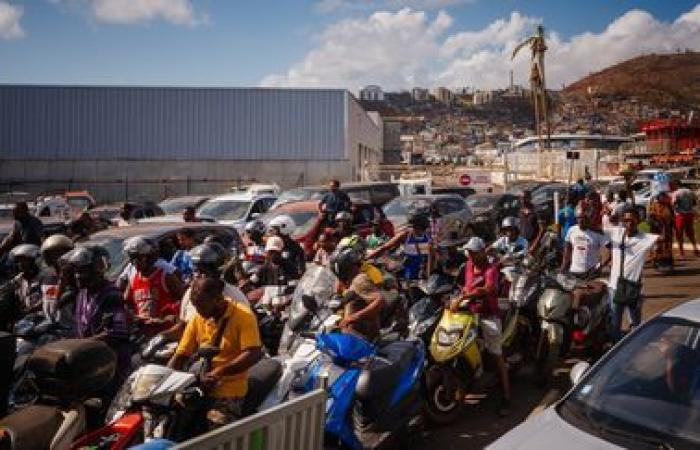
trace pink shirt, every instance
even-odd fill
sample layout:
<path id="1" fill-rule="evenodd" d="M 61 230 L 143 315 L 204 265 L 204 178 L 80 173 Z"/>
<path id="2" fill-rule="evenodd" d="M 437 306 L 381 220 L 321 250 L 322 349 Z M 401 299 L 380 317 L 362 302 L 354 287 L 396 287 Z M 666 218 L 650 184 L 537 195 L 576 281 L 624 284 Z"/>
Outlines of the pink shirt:
<path id="1" fill-rule="evenodd" d="M 486 267 L 480 273 L 476 273 L 475 267 L 470 259 L 467 263 L 465 273 L 465 292 L 468 294 L 479 288 L 486 287 L 489 291 L 488 295 L 470 303 L 470 308 L 472 312 L 482 314 L 486 316 L 498 315 L 498 298 L 497 294 L 498 290 L 499 270 L 498 264 L 494 263 L 488 263 Z"/>

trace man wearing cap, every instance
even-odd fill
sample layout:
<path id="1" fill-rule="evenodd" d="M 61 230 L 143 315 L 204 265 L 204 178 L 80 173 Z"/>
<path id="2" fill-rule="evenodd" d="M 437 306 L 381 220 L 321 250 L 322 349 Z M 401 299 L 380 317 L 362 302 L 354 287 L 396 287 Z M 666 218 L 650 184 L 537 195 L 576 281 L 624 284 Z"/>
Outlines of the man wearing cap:
<path id="1" fill-rule="evenodd" d="M 502 336 L 501 323 L 498 313 L 498 302 L 499 268 L 498 263 L 490 261 L 486 253 L 486 245 L 480 237 L 472 237 L 463 248 L 469 254 L 465 272 L 465 284 L 461 296 L 452 300 L 450 310 L 455 312 L 464 307 L 475 313 L 480 315 L 480 324 L 486 349 L 494 358 L 497 365 L 502 387 L 503 398 L 499 411 L 499 415 L 509 415 L 510 397 L 510 385 L 508 371 L 502 353 Z"/>

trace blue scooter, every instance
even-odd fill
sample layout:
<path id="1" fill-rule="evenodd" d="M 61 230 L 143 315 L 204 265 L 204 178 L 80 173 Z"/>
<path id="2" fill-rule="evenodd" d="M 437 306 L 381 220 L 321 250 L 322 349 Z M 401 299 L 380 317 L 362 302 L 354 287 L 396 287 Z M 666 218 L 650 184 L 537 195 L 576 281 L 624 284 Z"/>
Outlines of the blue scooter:
<path id="1" fill-rule="evenodd" d="M 379 347 L 353 334 L 333 332 L 317 334 L 316 345 L 322 355 L 310 365 L 300 384 L 300 391 L 308 392 L 320 386 L 326 386 L 328 394 L 325 430 L 328 438 L 336 439 L 344 446 L 354 449 L 376 449 L 395 444 L 399 437 L 405 436 L 419 415 L 421 400 L 421 378 L 425 360 L 424 344 L 418 339 L 391 342 Z M 305 298 L 305 307 L 311 311 L 317 307 Z"/>

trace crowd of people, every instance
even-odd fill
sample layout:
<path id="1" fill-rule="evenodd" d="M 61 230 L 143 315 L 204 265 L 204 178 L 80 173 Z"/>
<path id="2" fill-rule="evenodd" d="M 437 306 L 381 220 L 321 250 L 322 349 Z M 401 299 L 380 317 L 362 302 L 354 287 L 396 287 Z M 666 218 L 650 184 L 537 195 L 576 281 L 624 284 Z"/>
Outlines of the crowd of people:
<path id="1" fill-rule="evenodd" d="M 2 289 L 3 326 L 9 330 L 14 320 L 37 311 L 66 330 L 66 336 L 104 340 L 118 356 L 118 373 L 103 395 L 112 397 L 129 372 L 135 332 L 179 342 L 169 366 L 182 369 L 200 345 L 215 342 L 220 349 L 203 381 L 211 398 L 206 417 L 214 427 L 241 417 L 242 400 L 247 390 L 246 373 L 265 353 L 251 304 L 272 301 L 264 287 L 282 285 L 303 276 L 308 261 L 331 268 L 338 278 L 338 290 L 349 298 L 340 328 L 372 340 L 378 337 L 380 317 L 386 304 L 378 287 L 376 268 L 369 261 L 401 251 L 401 278 L 407 282 L 424 279 L 438 270 L 457 275 L 462 292 L 448 306 L 455 310 L 466 305 L 481 316 L 481 330 L 486 350 L 495 359 L 503 393 L 502 413 L 507 413 L 512 390 L 501 348 L 502 333 L 498 302 L 502 287 L 499 256 L 524 257 L 538 254 L 549 240 L 559 249 L 558 268 L 583 282 L 574 295 L 573 310 L 592 302 L 610 301 L 610 332 L 614 340 L 621 338 L 622 313 L 627 309 L 633 328 L 641 322 L 643 268 L 650 251 L 656 268 L 673 267 L 673 239 L 678 240 L 678 253 L 683 257 L 685 237 L 698 255 L 693 228 L 695 199 L 688 189 L 658 192 L 648 209 L 649 232 L 640 231 L 641 217 L 629 190 L 606 196 L 581 182 L 572 186 L 554 222 L 538 213 L 527 190 L 523 193 L 519 216 L 503 218 L 498 239 L 491 244 L 478 237 L 441 234 L 441 216 L 433 209 L 411 212 L 406 227 L 387 237 L 378 221 L 367 236 L 357 236 L 352 225 L 352 203 L 335 180 L 318 205 L 322 220 L 313 255 L 307 255 L 293 237 L 296 226 L 291 216 L 279 215 L 267 224 L 255 219 L 245 226 L 245 245 L 238 256 L 211 236 L 199 244 L 192 230 L 184 227 L 177 232 L 178 250 L 170 262 L 160 257 L 158 243 L 142 235 L 125 240 L 122 250 L 130 262 L 116 280 L 110 281 L 104 275 L 110 263 L 107 251 L 100 246 L 76 245 L 73 239 L 62 235 L 43 236 L 41 222 L 30 214 L 26 204 L 16 204 L 14 228 L 0 245 L 0 256 L 8 254 L 16 266 L 16 274 Z M 192 211 L 185 211 L 186 221 L 196 221 Z M 609 278 L 603 283 L 602 273 L 609 264 Z M 628 298 L 618 302 L 622 289 Z"/>

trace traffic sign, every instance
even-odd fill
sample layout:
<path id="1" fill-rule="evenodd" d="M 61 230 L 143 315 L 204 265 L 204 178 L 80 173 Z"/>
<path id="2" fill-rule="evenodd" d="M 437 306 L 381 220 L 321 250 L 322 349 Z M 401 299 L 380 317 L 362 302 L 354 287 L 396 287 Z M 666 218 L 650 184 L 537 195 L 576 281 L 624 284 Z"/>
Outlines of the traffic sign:
<path id="1" fill-rule="evenodd" d="M 472 183 L 470 182 L 472 181 L 470 176 L 468 174 L 464 174 L 459 177 L 459 183 L 464 186 L 467 186 Z"/>

